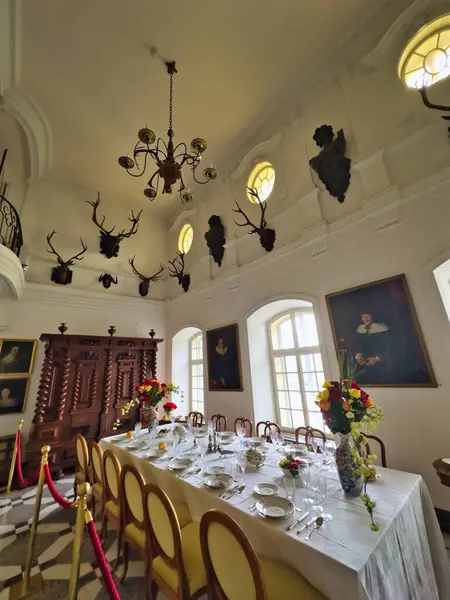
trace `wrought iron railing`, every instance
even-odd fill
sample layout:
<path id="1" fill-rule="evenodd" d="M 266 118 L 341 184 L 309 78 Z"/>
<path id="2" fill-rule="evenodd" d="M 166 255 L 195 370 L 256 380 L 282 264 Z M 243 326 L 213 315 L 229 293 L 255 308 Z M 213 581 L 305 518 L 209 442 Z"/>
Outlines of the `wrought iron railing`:
<path id="1" fill-rule="evenodd" d="M 0 195 L 0 243 L 8 248 L 18 256 L 23 243 L 22 230 L 19 216 L 16 210 L 10 202 L 2 195 Z"/>

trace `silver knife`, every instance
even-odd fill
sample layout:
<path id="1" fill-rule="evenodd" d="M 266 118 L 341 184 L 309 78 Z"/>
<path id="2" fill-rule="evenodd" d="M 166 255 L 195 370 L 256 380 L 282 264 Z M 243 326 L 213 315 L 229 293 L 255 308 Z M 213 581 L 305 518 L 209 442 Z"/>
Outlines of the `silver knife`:
<path id="1" fill-rule="evenodd" d="M 304 514 L 293 523 L 289 526 L 287 527 L 286 531 L 290 531 L 303 520 L 310 514 L 310 511 L 308 511 Z"/>
<path id="2" fill-rule="evenodd" d="M 225 498 L 225 497 L 239 487 L 237 486 L 239 485 L 235 485 L 233 486 L 227 490 L 224 490 L 226 491 L 220 493 L 218 497 L 221 498 Z"/>
<path id="3" fill-rule="evenodd" d="M 316 517 L 314 517 L 311 519 L 296 532 L 297 534 L 297 535 L 301 533 L 303 531 L 308 527 L 312 525 L 316 520 Z"/>
<path id="4" fill-rule="evenodd" d="M 244 489 L 245 486 L 241 486 L 243 485 L 239 486 L 233 490 L 227 495 L 223 498 L 225 499 L 229 499 Z"/>

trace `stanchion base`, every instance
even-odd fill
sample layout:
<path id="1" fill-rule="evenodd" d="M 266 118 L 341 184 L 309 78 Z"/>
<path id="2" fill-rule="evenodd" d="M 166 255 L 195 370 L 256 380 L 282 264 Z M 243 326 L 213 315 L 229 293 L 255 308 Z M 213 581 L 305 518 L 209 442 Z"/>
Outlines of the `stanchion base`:
<path id="1" fill-rule="evenodd" d="M 27 598 L 39 592 L 43 589 L 43 579 L 41 573 L 38 573 L 30 577 L 30 584 L 27 590 L 24 593 L 23 586 L 23 580 L 18 581 L 9 588 L 9 600 L 17 600 Z"/>

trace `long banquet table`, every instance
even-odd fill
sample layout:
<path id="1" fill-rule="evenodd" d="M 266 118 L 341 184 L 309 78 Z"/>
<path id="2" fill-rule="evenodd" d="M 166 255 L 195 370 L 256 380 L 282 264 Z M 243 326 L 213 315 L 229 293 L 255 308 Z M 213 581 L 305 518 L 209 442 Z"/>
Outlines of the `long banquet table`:
<path id="1" fill-rule="evenodd" d="M 296 535 L 297 526 L 287 533 L 286 526 L 295 519 L 288 521 L 263 519 L 249 509 L 254 502 L 253 489 L 256 483 L 272 482 L 281 476 L 274 449 L 270 449 L 265 464 L 257 470 L 246 472 L 244 478 L 245 490 L 228 500 L 219 499 L 219 492 L 205 488 L 200 474 L 183 480 L 167 468 L 167 460 L 158 460 L 155 465 L 145 456 L 145 446 L 132 452 L 126 448 L 127 443 L 116 436 L 99 441 L 102 448 L 114 450 L 122 465 L 132 464 L 140 470 L 145 480 L 155 482 L 173 499 L 185 502 L 189 506 L 193 519 L 197 521 L 208 510 L 214 508 L 227 513 L 239 523 L 259 554 L 290 565 L 308 579 L 311 584 L 331 600 L 450 600 L 450 567 L 443 540 L 428 491 L 421 476 L 396 470 L 379 468 L 380 479 L 369 484 L 368 491 L 376 503 L 375 516 L 382 530 L 376 533 L 369 530 L 369 517 L 359 498 L 348 498 L 342 491 L 336 474 L 329 471 L 320 472 L 328 481 L 329 492 L 326 510 L 333 515 L 333 520 L 325 523 L 306 543 L 304 534 Z M 210 453 L 205 457 L 205 466 L 222 464 L 219 453 Z M 296 505 L 305 512 L 307 508 L 302 501 L 306 490 L 296 487 Z M 148 434 L 141 432 L 143 445 Z"/>

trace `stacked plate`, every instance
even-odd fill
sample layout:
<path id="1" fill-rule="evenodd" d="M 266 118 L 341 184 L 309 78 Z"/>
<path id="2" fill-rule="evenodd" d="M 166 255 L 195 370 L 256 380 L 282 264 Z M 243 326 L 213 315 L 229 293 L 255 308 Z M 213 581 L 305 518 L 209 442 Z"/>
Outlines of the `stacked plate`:
<path id="1" fill-rule="evenodd" d="M 232 476 L 226 473 L 218 473 L 216 474 L 209 474 L 204 478 L 204 482 L 205 486 L 215 489 L 224 489 L 230 486 L 233 481 Z"/>
<path id="2" fill-rule="evenodd" d="M 193 462 L 191 459 L 187 458 L 173 458 L 169 461 L 168 465 L 168 469 L 174 471 L 180 471 L 188 468 L 192 466 Z"/>
<path id="3" fill-rule="evenodd" d="M 259 515 L 264 518 L 283 519 L 287 519 L 293 515 L 295 508 L 293 503 L 289 499 L 274 495 L 264 498 L 256 503 L 256 510 Z"/>

